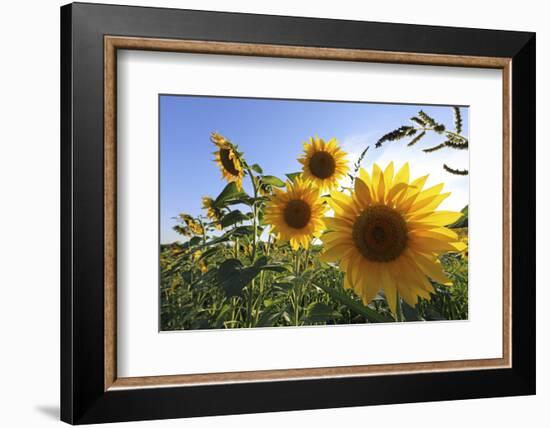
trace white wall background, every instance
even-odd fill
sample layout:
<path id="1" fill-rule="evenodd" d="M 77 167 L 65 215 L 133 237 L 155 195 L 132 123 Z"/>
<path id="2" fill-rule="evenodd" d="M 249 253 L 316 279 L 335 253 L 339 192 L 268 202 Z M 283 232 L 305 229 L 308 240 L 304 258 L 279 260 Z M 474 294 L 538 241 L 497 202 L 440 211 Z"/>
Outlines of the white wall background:
<path id="1" fill-rule="evenodd" d="M 8 427 L 45 427 L 58 425 L 59 387 L 59 70 L 59 7 L 63 2 L 56 0 L 5 1 L 0 8 L 0 26 L 2 51 L 0 73 L 0 264 L 0 425 Z M 288 15 L 533 31 L 537 32 L 537 90 L 538 151 L 537 169 L 538 265 L 542 267 L 550 254 L 544 243 L 550 236 L 544 217 L 550 207 L 548 190 L 542 184 L 548 180 L 543 171 L 550 149 L 541 128 L 550 111 L 544 97 L 549 95 L 549 74 L 550 31 L 544 2 L 532 0 L 514 1 L 494 1 L 464 0 L 448 5 L 438 0 L 397 0 L 384 2 L 271 0 L 262 2 L 239 0 L 164 0 L 130 1 L 126 4 Z M 534 397 L 508 398 L 354 408 L 147 422 L 138 426 L 178 427 L 229 427 L 330 426 L 352 425 L 462 428 L 487 423 L 504 428 L 524 425 L 543 426 L 548 419 L 545 407 L 550 401 L 550 369 L 547 364 L 550 348 L 550 317 L 544 306 L 550 295 L 539 268 L 537 285 L 538 395 Z"/>

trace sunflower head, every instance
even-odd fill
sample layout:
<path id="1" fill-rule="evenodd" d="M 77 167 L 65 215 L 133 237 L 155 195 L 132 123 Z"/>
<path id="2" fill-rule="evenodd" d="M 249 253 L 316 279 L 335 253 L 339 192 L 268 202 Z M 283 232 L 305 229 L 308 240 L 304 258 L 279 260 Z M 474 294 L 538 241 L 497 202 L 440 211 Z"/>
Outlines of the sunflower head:
<path id="1" fill-rule="evenodd" d="M 217 146 L 218 150 L 214 152 L 215 156 L 215 161 L 220 169 L 223 178 L 229 182 L 235 182 L 239 190 L 242 190 L 242 180 L 244 176 L 244 169 L 242 160 L 236 148 L 229 140 L 217 133 L 211 133 L 211 141 Z"/>
<path id="2" fill-rule="evenodd" d="M 192 237 L 193 235 L 192 231 L 188 228 L 188 227 L 177 224 L 179 225 L 174 225 L 172 229 L 178 233 L 179 234 L 186 237 Z"/>
<path id="3" fill-rule="evenodd" d="M 196 250 L 192 255 L 192 260 L 196 262 L 198 262 L 198 266 L 202 273 L 207 273 L 208 271 L 208 267 L 204 258 L 203 260 L 201 257 L 203 253 L 199 250 Z"/>
<path id="4" fill-rule="evenodd" d="M 341 150 L 336 139 L 332 139 L 327 142 L 317 137 L 312 137 L 308 142 L 304 143 L 304 153 L 298 160 L 303 166 L 303 174 L 305 178 L 311 180 L 313 184 L 319 188 L 321 192 L 334 189 L 338 184 L 339 180 L 343 178 L 348 172 L 346 153 Z"/>
<path id="5" fill-rule="evenodd" d="M 272 232 L 283 241 L 288 241 L 295 251 L 301 246 L 307 249 L 313 237 L 319 236 L 324 226 L 323 216 L 327 208 L 319 196 L 319 190 L 309 181 L 298 177 L 291 181 L 287 181 L 285 190 L 274 188 L 265 210 L 264 221 L 271 225 Z"/>
<path id="6" fill-rule="evenodd" d="M 183 213 L 179 214 L 181 220 L 185 223 L 187 227 L 193 234 L 198 235 L 202 235 L 204 232 L 202 225 L 191 216 L 187 214 Z"/>
<path id="7" fill-rule="evenodd" d="M 220 230 L 221 226 L 220 222 L 222 217 L 222 213 L 220 209 L 215 205 L 215 201 L 211 197 L 205 196 L 202 199 L 202 207 L 207 213 L 208 218 L 213 222 L 216 223 L 216 228 Z"/>
<path id="8" fill-rule="evenodd" d="M 371 174 L 362 169 L 355 181 L 352 193 L 332 192 L 328 202 L 334 211 L 334 217 L 325 219 L 329 230 L 322 238 L 325 244 L 325 252 L 322 257 L 326 261 L 337 261 L 345 272 L 345 287 L 354 289 L 367 305 L 382 288 L 390 308 L 395 314 L 398 295 L 414 308 L 419 297 L 430 299 L 433 288 L 428 278 L 445 285 L 452 285 L 443 271 L 438 257 L 447 252 L 462 252 L 466 247 L 454 231 L 445 227 L 461 218 L 462 212 L 437 211 L 438 207 L 451 193 L 441 193 L 443 184 L 424 189 L 428 175 L 409 181 L 409 165 L 405 164 L 395 175 L 392 162 L 383 172 L 375 163 Z"/>

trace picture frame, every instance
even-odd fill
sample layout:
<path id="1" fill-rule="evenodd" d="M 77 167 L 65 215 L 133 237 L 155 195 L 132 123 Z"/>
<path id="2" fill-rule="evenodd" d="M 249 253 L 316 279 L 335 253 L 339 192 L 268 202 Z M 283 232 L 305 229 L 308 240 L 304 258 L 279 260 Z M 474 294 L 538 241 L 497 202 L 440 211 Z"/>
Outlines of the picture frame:
<path id="1" fill-rule="evenodd" d="M 535 37 L 533 33 L 214 12 L 74 3 L 61 7 L 61 420 L 77 424 L 353 406 L 535 394 Z M 272 370 L 122 378 L 117 376 L 117 263 L 117 50 L 130 50 L 379 63 L 502 69 L 503 183 L 503 287 L 502 358 L 489 359 Z"/>

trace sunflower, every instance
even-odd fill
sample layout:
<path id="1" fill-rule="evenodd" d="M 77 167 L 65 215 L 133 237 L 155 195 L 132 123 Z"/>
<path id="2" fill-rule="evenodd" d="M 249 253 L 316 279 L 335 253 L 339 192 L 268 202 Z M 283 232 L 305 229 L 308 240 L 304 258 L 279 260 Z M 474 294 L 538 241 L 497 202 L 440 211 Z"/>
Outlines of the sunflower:
<path id="1" fill-rule="evenodd" d="M 347 174 L 348 168 L 345 152 L 341 150 L 335 137 L 327 142 L 317 137 L 312 137 L 309 142 L 304 143 L 304 155 L 297 160 L 303 164 L 303 173 L 304 177 L 311 180 L 313 184 L 317 186 L 321 192 L 335 188 L 338 184 L 339 180 Z"/>
<path id="2" fill-rule="evenodd" d="M 397 294 L 411 306 L 415 307 L 419 296 L 428 300 L 434 291 L 428 278 L 445 285 L 451 285 L 439 261 L 439 256 L 447 252 L 461 252 L 466 246 L 459 239 L 455 232 L 446 227 L 460 218 L 463 213 L 435 210 L 451 193 L 441 193 L 443 183 L 424 190 L 427 174 L 409 183 L 409 167 L 407 163 L 394 175 L 393 162 L 383 171 L 374 163 L 371 177 L 363 168 L 355 181 L 352 195 L 332 191 L 329 203 L 334 211 L 334 217 L 325 219 L 329 231 L 322 238 L 326 246 L 322 259 L 326 261 L 338 261 L 345 274 L 344 287 L 354 289 L 367 305 L 382 287 L 392 313 L 396 313 Z"/>
<path id="3" fill-rule="evenodd" d="M 215 201 L 211 197 L 205 196 L 202 199 L 202 208 L 206 210 L 208 218 L 213 222 L 216 223 L 216 228 L 221 230 L 221 226 L 220 222 L 222 217 L 222 213 L 220 209 L 215 205 Z"/>
<path id="4" fill-rule="evenodd" d="M 180 213 L 180 219 L 183 220 L 186 225 L 188 229 L 196 235 L 202 235 L 204 232 L 203 228 L 200 222 L 196 221 L 193 217 L 189 215 L 184 213 Z"/>
<path id="5" fill-rule="evenodd" d="M 319 190 L 308 181 L 298 177 L 293 181 L 287 181 L 285 190 L 274 188 L 273 193 L 266 206 L 264 220 L 267 224 L 271 224 L 271 230 L 281 241 L 288 241 L 294 251 L 301 246 L 307 249 L 312 238 L 319 235 L 324 227 L 323 216 L 327 208 L 319 196 Z"/>
<path id="6" fill-rule="evenodd" d="M 192 258 L 194 262 L 198 261 L 198 266 L 202 273 L 207 273 L 208 271 L 208 267 L 205 260 L 200 258 L 201 257 L 203 253 L 199 250 L 198 250 L 193 253 Z"/>
<path id="7" fill-rule="evenodd" d="M 229 182 L 235 182 L 239 190 L 242 190 L 242 180 L 244 176 L 244 167 L 239 155 L 234 145 L 221 135 L 216 133 L 211 133 L 211 140 L 219 149 L 214 153 L 216 157 L 215 160 L 219 167 L 223 178 Z"/>
<path id="8" fill-rule="evenodd" d="M 178 233 L 179 234 L 186 237 L 192 237 L 193 235 L 192 231 L 187 227 L 186 226 L 178 225 L 174 225 L 172 229 Z"/>

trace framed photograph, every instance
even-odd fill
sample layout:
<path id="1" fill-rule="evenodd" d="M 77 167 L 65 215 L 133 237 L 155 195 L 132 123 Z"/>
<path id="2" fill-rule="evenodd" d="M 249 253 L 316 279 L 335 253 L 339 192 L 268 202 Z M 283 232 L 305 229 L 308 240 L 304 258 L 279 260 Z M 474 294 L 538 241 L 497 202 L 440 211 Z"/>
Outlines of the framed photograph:
<path id="1" fill-rule="evenodd" d="M 61 153 L 62 159 L 61 420 L 75 424 L 535 394 L 535 33 L 75 3 L 61 7 Z"/>

